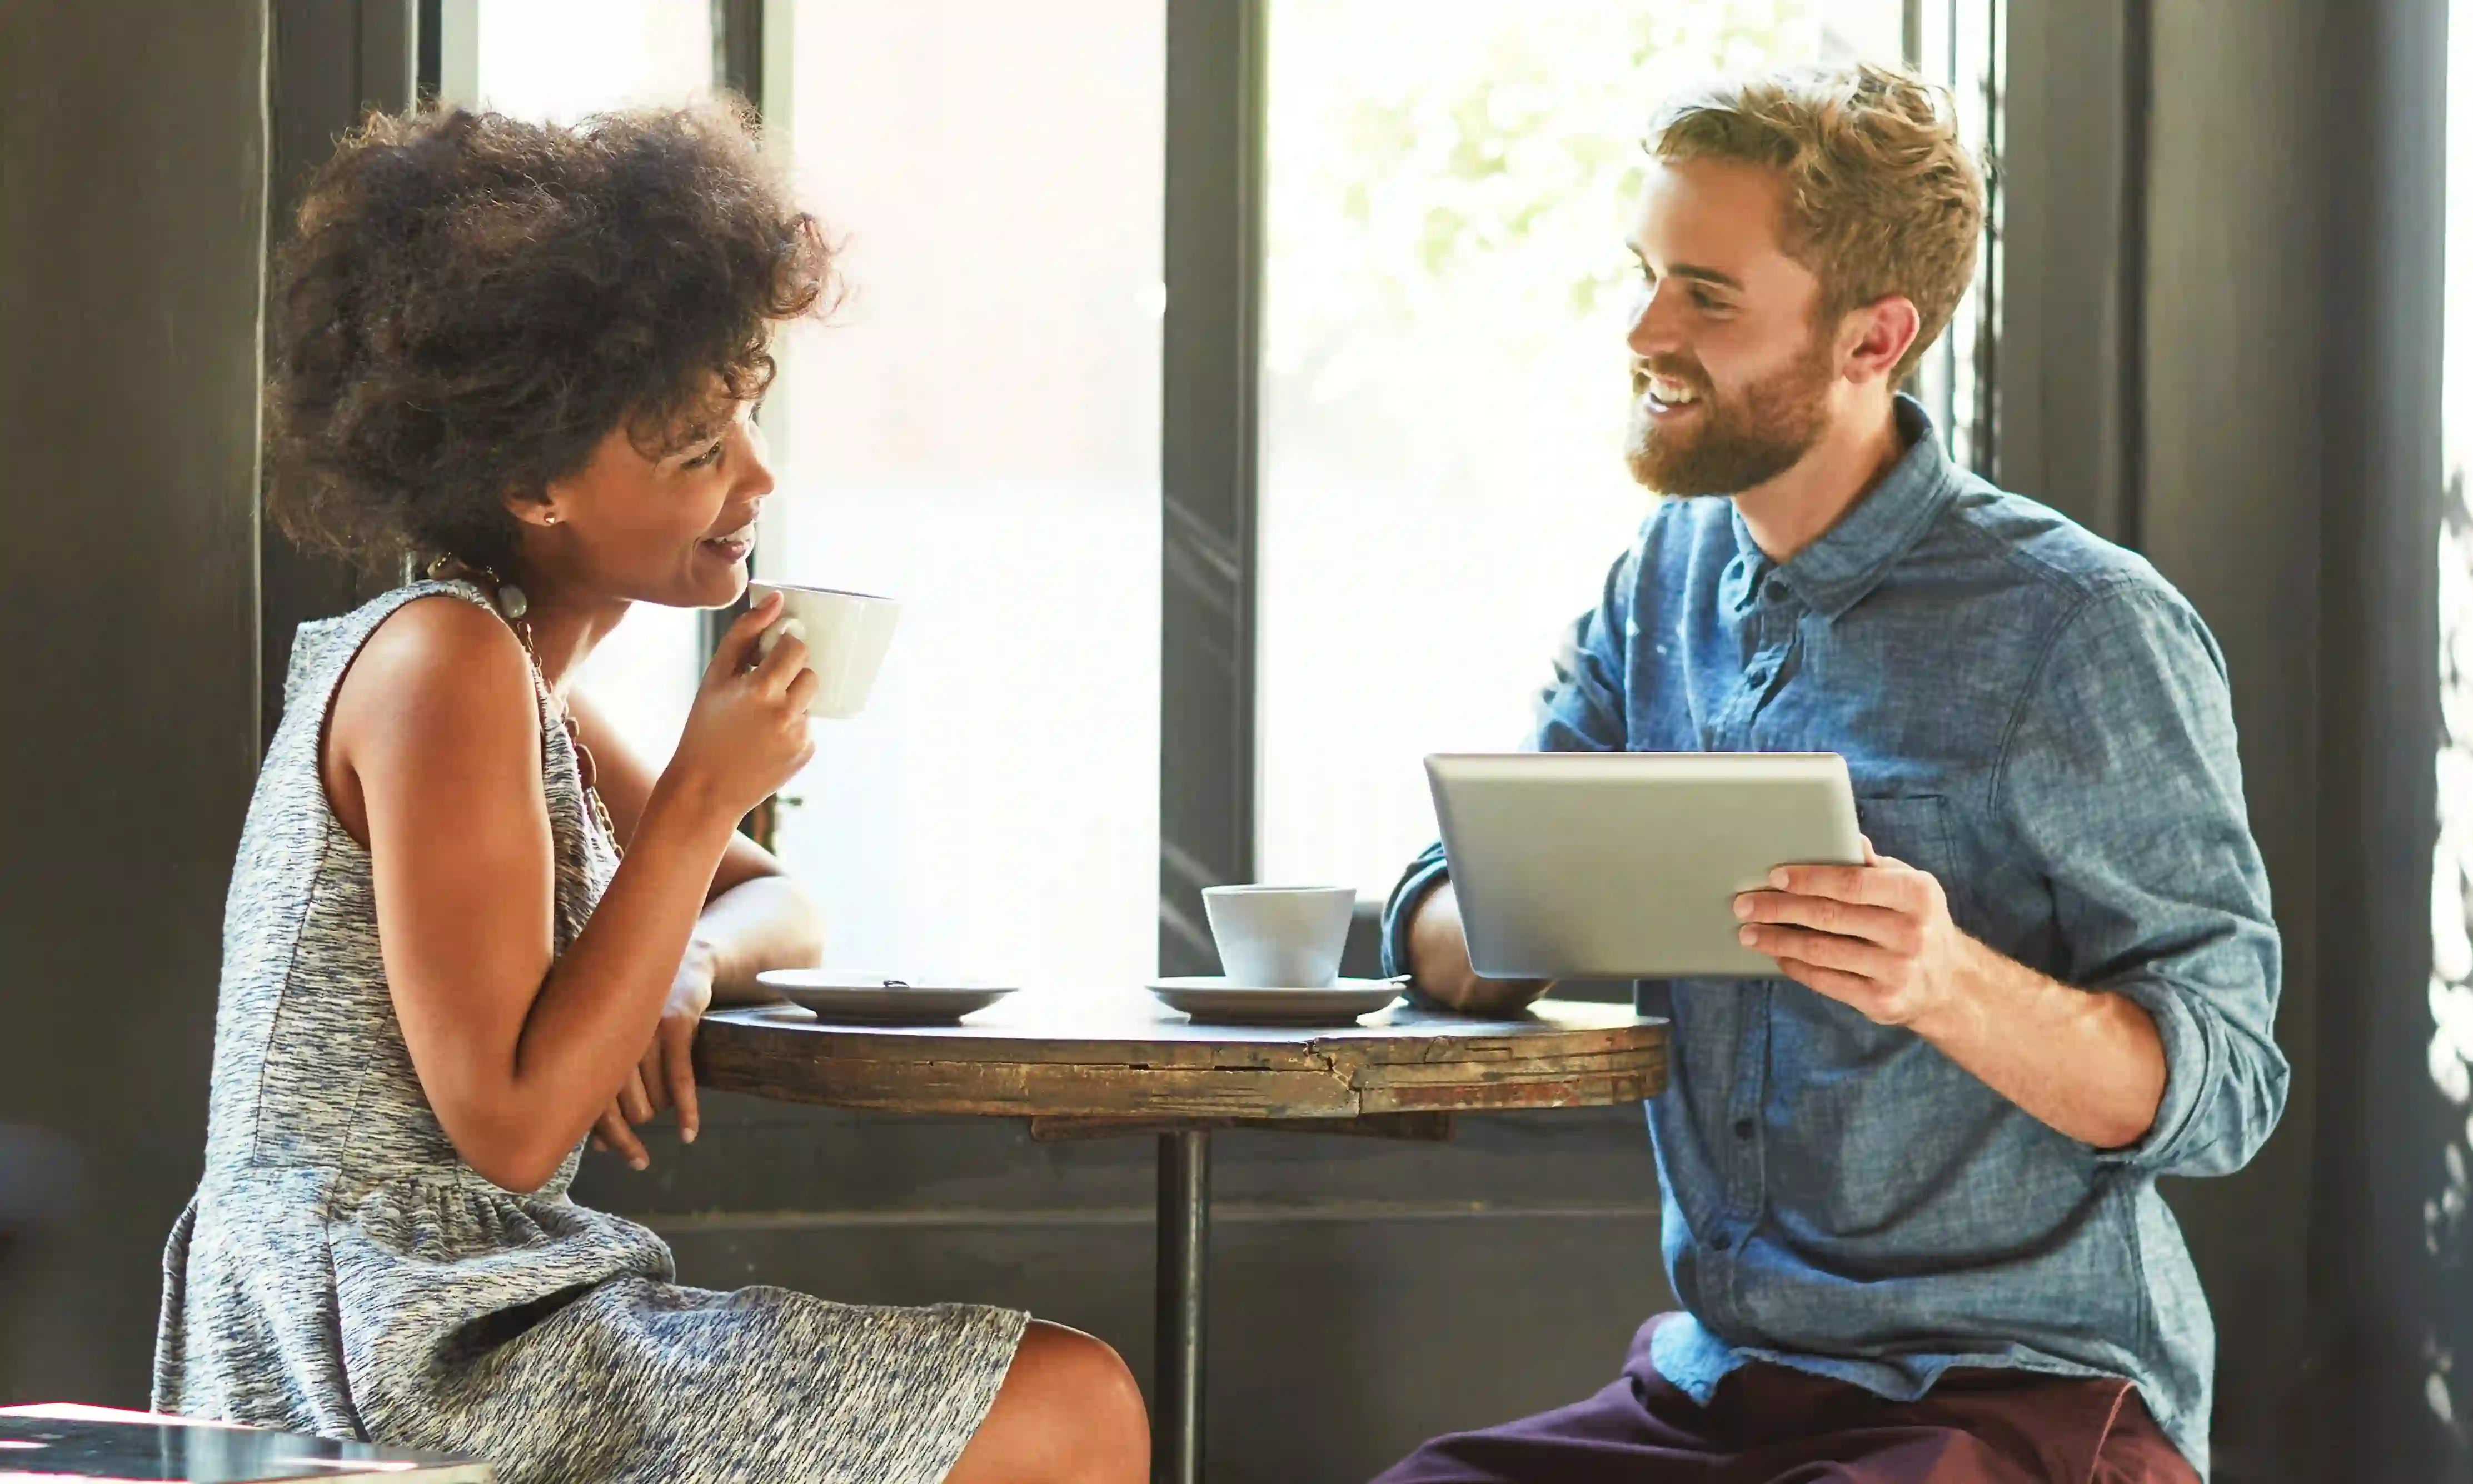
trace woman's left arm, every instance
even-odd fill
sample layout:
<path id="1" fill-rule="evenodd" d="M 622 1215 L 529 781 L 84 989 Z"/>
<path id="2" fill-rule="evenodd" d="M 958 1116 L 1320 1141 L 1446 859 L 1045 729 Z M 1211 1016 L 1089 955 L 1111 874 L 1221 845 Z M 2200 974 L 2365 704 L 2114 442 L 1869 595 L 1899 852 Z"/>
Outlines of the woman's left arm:
<path id="1" fill-rule="evenodd" d="M 756 983 L 756 974 L 768 969 L 814 966 L 821 958 L 824 926 L 818 910 L 771 852 L 742 834 L 733 835 L 718 866 L 652 1042 L 635 1071 L 595 1126 L 595 1142 L 618 1152 L 639 1170 L 650 1161 L 633 1128 L 674 1107 L 683 1142 L 693 1142 L 700 1123 L 690 1051 L 697 1021 L 710 1003 L 756 1003 L 777 997 Z M 598 790 L 622 846 L 631 839 L 658 775 L 579 691 L 568 699 L 582 739 L 593 756 Z"/>

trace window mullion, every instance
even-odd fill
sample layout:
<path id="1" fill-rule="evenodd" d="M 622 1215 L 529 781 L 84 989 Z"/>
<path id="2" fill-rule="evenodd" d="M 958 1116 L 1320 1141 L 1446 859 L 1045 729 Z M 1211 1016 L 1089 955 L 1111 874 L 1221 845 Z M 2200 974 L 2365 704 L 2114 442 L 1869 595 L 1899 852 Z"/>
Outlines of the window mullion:
<path id="1" fill-rule="evenodd" d="M 1263 6 L 1261 0 L 1167 0 L 1164 275 L 1166 291 L 1163 342 L 1163 545 L 1161 751 L 1160 971 L 1168 974 L 1209 972 L 1218 961 L 1198 909 L 1201 887 L 1253 877 L 1256 818 L 1257 408 L 1262 257 Z"/>

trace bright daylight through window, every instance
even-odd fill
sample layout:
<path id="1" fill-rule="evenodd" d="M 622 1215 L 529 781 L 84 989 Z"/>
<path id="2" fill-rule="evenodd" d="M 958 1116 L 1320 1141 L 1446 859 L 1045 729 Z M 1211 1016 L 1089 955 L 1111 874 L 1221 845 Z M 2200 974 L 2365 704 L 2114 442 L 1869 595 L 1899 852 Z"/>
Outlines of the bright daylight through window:
<path id="1" fill-rule="evenodd" d="M 1158 793 L 1160 270 L 1164 17 L 1158 0 L 1085 0 L 1054 9 L 972 0 L 805 0 L 789 11 L 790 97 L 768 100 L 773 140 L 794 157 L 800 196 L 843 245 L 852 299 L 830 325 L 795 330 L 781 348 L 785 371 L 764 414 L 780 487 L 764 516 L 757 563 L 766 577 L 885 592 L 905 608 L 890 658 L 863 718 L 821 725 L 818 761 L 785 791 L 777 844 L 826 907 L 831 966 L 915 976 L 960 972 L 1058 986 L 1138 983 L 1155 969 Z M 480 0 L 477 93 L 509 112 L 570 120 L 597 108 L 680 100 L 710 89 L 714 53 L 710 0 Z M 640 607 L 595 656 L 582 682 L 657 762 L 674 746 L 700 667 L 695 615 Z"/>
<path id="2" fill-rule="evenodd" d="M 819 761 L 785 791 L 777 844 L 827 907 L 831 967 L 1096 988 L 1139 983 L 1156 969 L 1160 767 L 1161 343 L 1165 8 L 1157 0 L 1023 6 L 997 0 L 809 0 L 768 9 L 772 138 L 837 241 L 852 297 L 831 324 L 793 331 L 766 418 L 779 482 L 756 559 L 765 577 L 887 593 L 905 610 L 874 701 L 860 720 L 822 724 Z M 1623 320 L 1633 289 L 1622 240 L 1648 106 L 1664 90 L 1722 70 L 1903 53 L 1902 0 L 1568 0 L 1420 6 L 1409 27 L 1398 0 L 1267 0 L 1267 228 L 1260 495 L 1259 874 L 1348 884 L 1376 897 L 1434 829 L 1418 758 L 1436 749 L 1515 746 L 1560 629 L 1590 598 L 1649 504 L 1623 470 Z M 510 112 L 555 118 L 709 91 L 714 53 L 710 0 L 465 0 L 477 8 L 477 95 Z M 641 610 L 593 659 L 584 682 L 655 761 L 673 746 L 700 667 L 695 615 Z M 1961 115 L 1981 137 L 1992 3 L 1932 4 L 1918 42 L 1934 75 L 1962 76 Z M 1925 368 L 1921 390 L 1963 459 L 1981 423 L 1972 376 L 1979 296 Z"/>
<path id="3" fill-rule="evenodd" d="M 1621 242 L 1643 164 L 1640 141 L 1650 105 L 1664 91 L 1721 72 L 1854 57 L 1895 60 L 1902 54 L 1902 0 L 1587 0 L 1425 7 L 1407 28 L 1392 0 L 1271 0 L 1261 459 L 1259 860 L 1264 879 L 1329 879 L 1379 898 L 1435 828 L 1419 758 L 1434 750 L 1501 750 L 1519 744 L 1560 631 L 1595 595 L 1650 505 L 1621 461 L 1626 390 L 1622 336 L 1637 274 Z M 1943 6 L 1923 53 L 1962 59 L 1981 45 Z M 1952 398 L 1932 384 L 1970 360 L 1933 358 L 1924 391 L 1943 420 Z M 1981 118 L 1980 76 L 1960 118 Z"/>
<path id="4" fill-rule="evenodd" d="M 788 351 L 778 449 L 783 487 L 766 513 L 757 560 L 766 576 L 887 593 L 905 606 L 893 649 L 865 716 L 821 726 L 818 762 L 785 792 L 780 849 L 825 903 L 831 967 L 914 976 L 953 973 L 1094 991 L 1139 985 L 1155 971 L 1159 793 L 1161 275 L 1165 35 L 1160 0 L 1023 5 L 980 0 L 809 0 L 796 8 L 791 124 L 801 194 L 843 241 L 853 298 L 834 325 L 800 331 Z"/>
<path id="5" fill-rule="evenodd" d="M 711 92 L 711 10 L 707 0 L 477 0 L 473 44 L 477 101 L 516 116 L 570 123 L 597 110 L 638 105 L 680 104 Z M 596 650 L 578 680 L 624 735 L 658 766 L 675 746 L 694 693 L 701 657 L 700 623 L 693 612 L 637 604 L 618 630 Z"/>

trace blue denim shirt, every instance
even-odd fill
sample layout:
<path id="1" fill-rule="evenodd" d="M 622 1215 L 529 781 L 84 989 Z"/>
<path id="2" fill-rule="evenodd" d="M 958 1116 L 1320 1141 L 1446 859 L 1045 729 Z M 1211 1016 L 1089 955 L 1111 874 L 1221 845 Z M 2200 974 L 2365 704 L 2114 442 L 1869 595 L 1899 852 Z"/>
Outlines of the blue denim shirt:
<path id="1" fill-rule="evenodd" d="M 1899 401 L 1905 457 L 1831 532 L 1782 565 L 1763 555 L 1729 499 L 1666 502 L 1650 516 L 1574 632 L 1533 741 L 1541 751 L 1838 752 L 1850 765 L 1861 826 L 1878 850 L 1938 877 L 1957 926 L 2005 954 L 2073 986 L 2121 993 L 2153 1016 L 2167 1059 L 2167 1087 L 2151 1131 L 2133 1147 L 2102 1151 L 2034 1120 L 1911 1032 L 1884 1026 L 1789 980 L 1677 981 L 1642 990 L 1670 1004 L 1669 1085 L 1646 1109 L 1663 1191 L 1663 1257 L 1688 1316 L 1659 1329 L 1651 1357 L 1669 1380 L 1705 1401 L 1723 1375 L 1752 1359 L 1774 1362 L 1912 1400 L 1953 1365 L 2129 1377 L 2181 1451 L 2205 1473 L 2215 1337 L 2205 1297 L 2155 1176 L 2224 1174 L 2250 1160 L 2281 1115 L 2289 1066 L 2270 1037 L 2281 962 L 2262 862 L 2246 822 L 2224 661 L 2197 614 L 2149 564 L 2030 500 L 2002 492 L 1947 462 L 1919 406 Z M 1437 847 L 1409 868 L 1385 917 L 1385 957 L 1399 967 L 1407 909 L 1445 870 Z"/>

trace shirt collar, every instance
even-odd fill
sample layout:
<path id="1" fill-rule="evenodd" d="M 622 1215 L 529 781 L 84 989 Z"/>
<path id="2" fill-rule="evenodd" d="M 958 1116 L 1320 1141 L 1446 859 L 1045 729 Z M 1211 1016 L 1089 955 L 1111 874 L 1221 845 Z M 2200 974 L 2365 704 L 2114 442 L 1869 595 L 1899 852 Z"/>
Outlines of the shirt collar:
<path id="1" fill-rule="evenodd" d="M 1927 413 L 1918 402 L 1900 393 L 1893 404 L 1898 432 L 1907 444 L 1906 452 L 1874 488 L 1820 538 L 1776 569 L 1806 607 L 1833 621 L 1870 593 L 1893 564 L 1913 547 L 1955 491 L 1956 477 Z M 1767 564 L 1738 508 L 1731 515 L 1739 552 L 1755 571 Z"/>

